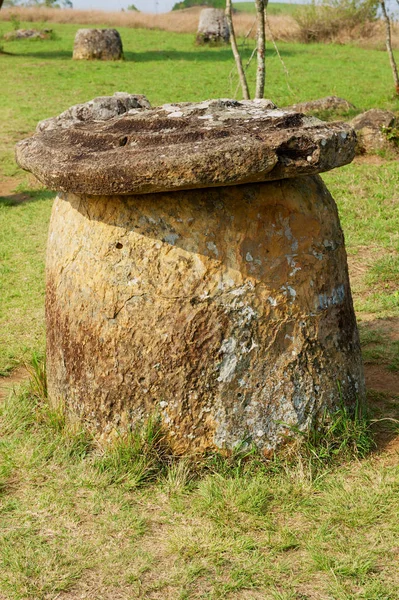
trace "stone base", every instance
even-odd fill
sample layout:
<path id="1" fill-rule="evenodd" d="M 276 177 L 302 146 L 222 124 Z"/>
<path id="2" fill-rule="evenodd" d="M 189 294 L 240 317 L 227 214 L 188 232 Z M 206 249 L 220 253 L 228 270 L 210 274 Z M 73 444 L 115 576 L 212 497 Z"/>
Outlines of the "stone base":
<path id="1" fill-rule="evenodd" d="M 70 194 L 56 198 L 51 221 L 47 259 L 47 356 L 49 396 L 54 403 L 61 401 L 94 431 L 107 438 L 115 429 L 129 429 L 156 413 L 160 415 L 170 442 L 176 452 L 231 449 L 244 440 L 253 442 L 266 453 L 279 446 L 292 426 L 304 430 L 314 424 L 326 410 L 334 410 L 343 403 L 351 407 L 364 398 L 364 379 L 357 329 L 352 303 L 343 238 L 334 201 L 318 175 L 267 183 L 136 196 L 82 197 Z"/>

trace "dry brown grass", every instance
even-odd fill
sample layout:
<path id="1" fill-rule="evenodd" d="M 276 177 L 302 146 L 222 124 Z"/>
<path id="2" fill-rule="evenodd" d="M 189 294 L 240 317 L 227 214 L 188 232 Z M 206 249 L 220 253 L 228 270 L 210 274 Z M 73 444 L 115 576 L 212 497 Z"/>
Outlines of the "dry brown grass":
<path id="1" fill-rule="evenodd" d="M 84 25 L 105 25 L 115 27 L 121 27 L 157 29 L 179 33 L 196 33 L 201 8 L 199 7 L 159 14 L 150 14 L 132 11 L 122 12 L 108 12 L 97 10 L 64 10 L 39 7 L 16 7 L 0 10 L 0 20 L 8 21 L 16 16 L 20 21 L 31 22 L 43 22 L 64 23 Z M 340 31 L 332 41 L 343 44 L 354 43 L 363 47 L 385 50 L 385 31 L 383 22 L 371 23 L 366 27 Z M 299 27 L 294 18 L 288 15 L 269 15 L 268 20 L 273 36 L 277 40 L 297 42 L 300 38 L 300 32 Z M 234 16 L 235 29 L 238 36 L 245 36 L 252 29 L 250 37 L 255 37 L 254 16 L 248 13 L 239 13 Z M 399 25 L 394 23 L 392 39 L 394 48 L 399 48 Z"/>
<path id="2" fill-rule="evenodd" d="M 96 25 L 106 25 L 114 27 L 123 27 L 157 29 L 179 33 L 193 33 L 197 31 L 199 16 L 201 8 L 194 8 L 160 14 L 148 14 L 134 11 L 122 12 L 111 12 L 87 10 L 65 10 L 36 7 L 25 8 L 21 7 L 0 10 L 0 20 L 9 20 L 15 15 L 20 21 L 37 22 L 46 22 Z M 295 39 L 298 28 L 291 16 L 278 15 L 269 17 L 269 21 L 276 39 L 291 40 Z M 235 15 L 234 20 L 237 34 L 244 37 L 254 24 L 254 15 L 242 13 Z M 255 35 L 254 29 L 251 37 Z"/>

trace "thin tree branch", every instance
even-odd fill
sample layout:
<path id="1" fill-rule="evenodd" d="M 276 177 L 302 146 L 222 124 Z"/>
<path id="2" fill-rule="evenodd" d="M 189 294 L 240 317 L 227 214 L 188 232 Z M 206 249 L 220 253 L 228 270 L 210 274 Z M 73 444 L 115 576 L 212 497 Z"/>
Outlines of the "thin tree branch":
<path id="1" fill-rule="evenodd" d="M 250 96 L 247 82 L 240 55 L 238 49 L 233 25 L 232 16 L 232 4 L 231 0 L 226 0 L 226 10 L 225 8 L 226 19 L 229 27 L 230 35 L 230 42 L 232 50 L 234 56 L 242 90 L 242 94 L 244 99 L 250 99 Z"/>
<path id="2" fill-rule="evenodd" d="M 253 30 L 256 25 L 256 19 L 255 19 L 249 30 L 247 32 L 242 42 L 239 46 L 240 48 L 245 49 L 246 45 L 246 43 Z M 233 77 L 234 73 L 237 73 L 237 70 L 235 66 L 233 66 L 229 74 L 230 87 L 232 94 L 233 92 Z M 251 62 L 253 54 L 252 53 L 251 57 L 244 67 L 244 72 L 246 72 L 249 64 Z M 240 85 L 239 81 L 235 92 L 233 97 L 236 98 Z"/>
<path id="3" fill-rule="evenodd" d="M 265 45 L 266 41 L 265 36 L 265 9 L 267 5 L 267 0 L 255 0 L 255 3 L 257 15 L 257 66 L 256 87 L 255 98 L 264 98 L 265 80 L 266 75 L 265 62 Z"/>
<path id="4" fill-rule="evenodd" d="M 399 95 L 399 78 L 397 66 L 393 52 L 392 48 L 391 37 L 391 22 L 387 12 L 385 4 L 385 0 L 380 0 L 380 3 L 382 11 L 386 26 L 386 43 L 387 51 L 389 56 L 394 82 L 396 95 Z"/>
<path id="5" fill-rule="evenodd" d="M 244 67 L 244 68 L 245 73 L 248 69 L 252 61 L 257 49 L 255 47 L 252 52 L 250 57 Z M 234 98 L 235 97 L 236 97 L 238 92 L 239 84 L 238 85 L 236 89 Z"/>

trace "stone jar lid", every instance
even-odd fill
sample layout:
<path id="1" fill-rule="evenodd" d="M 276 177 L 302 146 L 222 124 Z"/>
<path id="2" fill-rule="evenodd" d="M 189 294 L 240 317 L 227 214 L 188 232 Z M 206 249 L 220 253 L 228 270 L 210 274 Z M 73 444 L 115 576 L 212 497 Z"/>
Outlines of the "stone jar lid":
<path id="1" fill-rule="evenodd" d="M 324 172 L 351 162 L 355 154 L 356 135 L 350 125 L 343 123 L 326 123 L 293 110 L 280 110 L 269 100 L 240 101 L 230 100 L 212 100 L 199 103 L 168 104 L 157 108 L 132 108 L 111 118 L 108 111 L 106 120 L 84 117 L 85 111 L 80 110 L 81 119 L 69 119 L 67 124 L 61 117 L 46 121 L 46 127 L 40 126 L 33 136 L 16 144 L 16 160 L 22 168 L 33 173 L 48 188 L 59 191 L 96 195 L 129 194 L 141 194 L 173 190 L 222 186 L 282 179 Z"/>

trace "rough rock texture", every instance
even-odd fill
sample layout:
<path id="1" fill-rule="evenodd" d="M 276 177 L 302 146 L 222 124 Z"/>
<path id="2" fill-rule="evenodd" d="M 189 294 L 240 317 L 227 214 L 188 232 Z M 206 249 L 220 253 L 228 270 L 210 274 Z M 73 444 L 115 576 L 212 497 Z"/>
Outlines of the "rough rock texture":
<path id="1" fill-rule="evenodd" d="M 46 119 L 38 123 L 36 130 L 38 132 L 53 129 L 63 129 L 73 127 L 83 122 L 92 126 L 94 121 L 107 121 L 115 117 L 126 113 L 133 109 L 148 108 L 152 108 L 149 102 L 145 95 L 133 95 L 123 92 L 116 92 L 113 96 L 97 97 L 90 101 L 83 104 L 79 104 L 71 107 L 58 116 Z"/>
<path id="2" fill-rule="evenodd" d="M 227 21 L 223 9 L 206 8 L 201 11 L 200 16 L 196 40 L 198 44 L 224 44 L 229 42 L 230 35 Z"/>
<path id="3" fill-rule="evenodd" d="M 103 122 L 72 122 L 68 116 L 68 127 L 63 127 L 58 120 L 56 129 L 47 126 L 30 138 L 19 143 L 16 149 L 17 162 L 23 168 L 31 172 L 50 189 L 94 195 L 144 193 L 183 189 L 200 188 L 280 179 L 318 173 L 349 163 L 354 157 L 356 138 L 354 131 L 348 124 L 329 124 L 294 111 L 277 109 L 270 100 L 250 101 L 216 100 L 194 104 L 188 103 L 167 105 L 149 110 L 134 109 Z"/>
<path id="4" fill-rule="evenodd" d="M 294 426 L 305 430 L 327 410 L 336 408 L 343 402 L 352 407 L 365 396 L 362 363 L 349 285 L 343 237 L 334 201 L 316 173 L 348 163 L 354 157 L 355 133 L 348 124 L 327 124 L 292 110 L 279 110 L 269 101 L 209 101 L 198 104 L 173 104 L 150 110 L 145 98 L 119 93 L 111 98 L 100 98 L 41 123 L 35 135 L 17 145 L 17 162 L 59 193 L 53 208 L 48 244 L 46 305 L 48 386 L 51 402 L 64 402 L 69 410 L 106 438 L 117 429 L 130 429 L 158 412 L 170 442 L 176 452 L 229 449 L 249 439 L 267 454 L 280 445 Z"/>
<path id="5" fill-rule="evenodd" d="M 357 134 L 357 140 L 356 153 L 362 154 L 390 148 L 393 146 L 384 134 L 382 129 L 396 126 L 396 121 L 395 114 L 390 111 L 379 109 L 372 109 L 358 115 L 349 123 L 355 130 Z"/>
<path id="6" fill-rule="evenodd" d="M 344 112 L 355 108 L 353 104 L 342 98 L 334 96 L 331 96 L 323 98 L 301 103 L 293 104 L 290 108 L 299 112 L 306 114 L 312 112 L 335 111 L 340 112 Z"/>
<path id="7" fill-rule="evenodd" d="M 20 29 L 6 33 L 3 37 L 8 41 L 22 39 L 47 39 L 51 37 L 52 33 L 51 29 L 38 30 L 34 29 Z"/>
<path id="8" fill-rule="evenodd" d="M 334 202 L 318 175 L 275 182 L 140 196 L 113 196 L 101 197 L 58 195 L 52 213 L 47 256 L 47 356 L 49 396 L 53 402 L 62 401 L 94 430 L 108 437 L 114 428 L 131 428 L 155 412 L 159 413 L 175 452 L 223 448 L 230 449 L 244 440 L 251 440 L 266 453 L 281 444 L 289 426 L 305 429 L 322 415 L 324 410 L 339 407 L 342 401 L 351 406 L 364 395 L 363 369 L 347 271 L 344 241 Z"/>
<path id="9" fill-rule="evenodd" d="M 73 59 L 88 60 L 96 59 L 105 60 L 119 60 L 123 58 L 123 50 L 121 38 L 119 32 L 114 29 L 81 29 L 76 32 L 73 51 Z"/>

